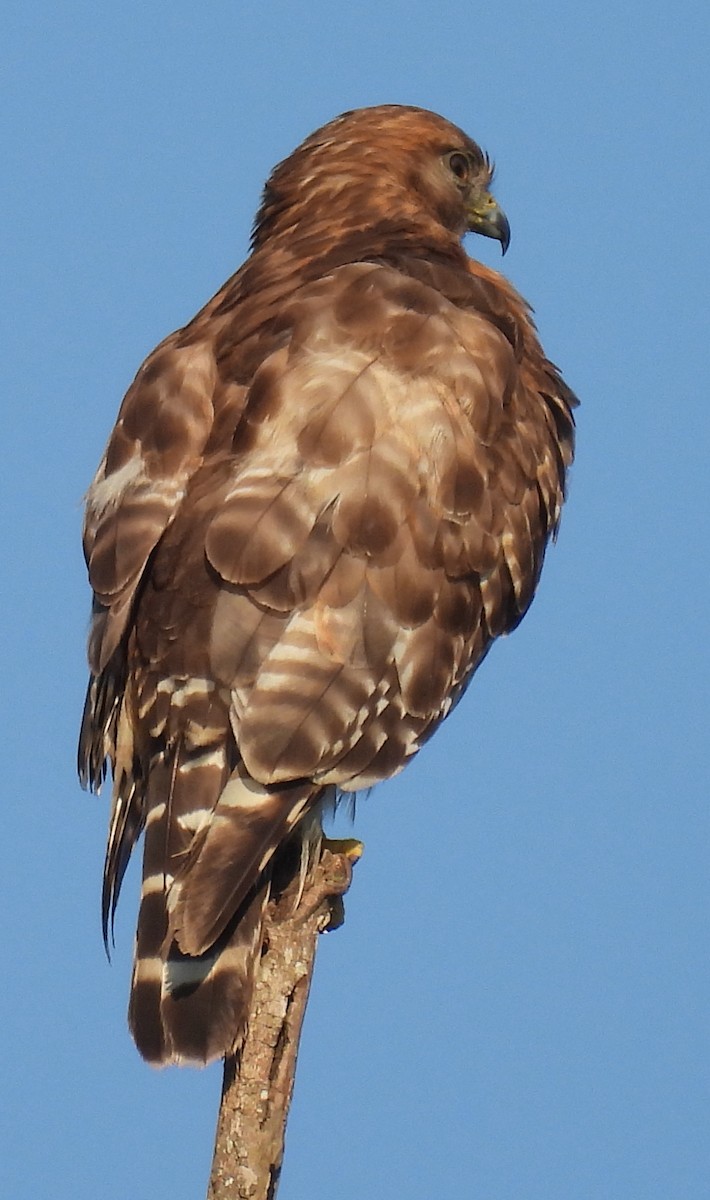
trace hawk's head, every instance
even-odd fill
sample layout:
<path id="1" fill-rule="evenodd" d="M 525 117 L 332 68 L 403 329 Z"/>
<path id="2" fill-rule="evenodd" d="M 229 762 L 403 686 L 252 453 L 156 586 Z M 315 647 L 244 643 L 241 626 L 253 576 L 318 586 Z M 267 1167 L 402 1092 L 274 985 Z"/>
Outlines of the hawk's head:
<path id="1" fill-rule="evenodd" d="M 504 254 L 510 239 L 509 221 L 489 191 L 494 167 L 481 149 L 461 130 L 433 112 L 409 106 L 383 105 L 346 112 L 318 130 L 272 171 L 255 224 L 254 246 L 277 233 L 312 231 L 326 221 L 331 237 L 340 224 L 344 230 L 379 228 L 384 224 L 403 233 L 436 225 L 442 234 L 461 238 L 469 230 L 500 241 Z"/>

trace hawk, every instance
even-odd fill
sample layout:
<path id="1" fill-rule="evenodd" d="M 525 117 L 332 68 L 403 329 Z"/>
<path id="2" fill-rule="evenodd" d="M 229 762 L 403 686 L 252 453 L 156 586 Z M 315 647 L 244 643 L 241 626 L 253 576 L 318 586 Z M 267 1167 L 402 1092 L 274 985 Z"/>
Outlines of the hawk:
<path id="1" fill-rule="evenodd" d="M 152 1063 L 206 1062 L 236 1049 L 243 1037 L 273 871 L 287 850 L 316 843 L 324 803 L 400 772 L 456 704 L 495 638 L 515 628 L 533 599 L 548 541 L 556 533 L 573 451 L 575 397 L 542 351 L 528 305 L 501 275 L 466 256 L 461 239 L 470 230 L 509 245 L 509 223 L 490 191 L 492 163 L 467 135 L 440 116 L 416 107 L 386 105 L 346 113 L 318 130 L 274 170 L 265 187 L 247 260 L 191 322 L 161 343 L 137 371 L 87 497 L 83 543 L 94 600 L 88 654 L 91 674 L 80 738 L 79 767 L 82 783 L 98 790 L 110 765 L 114 791 L 103 882 L 103 929 L 106 942 L 131 849 L 145 830 L 142 885 L 129 1013 L 130 1028 L 140 1053 Z"/>

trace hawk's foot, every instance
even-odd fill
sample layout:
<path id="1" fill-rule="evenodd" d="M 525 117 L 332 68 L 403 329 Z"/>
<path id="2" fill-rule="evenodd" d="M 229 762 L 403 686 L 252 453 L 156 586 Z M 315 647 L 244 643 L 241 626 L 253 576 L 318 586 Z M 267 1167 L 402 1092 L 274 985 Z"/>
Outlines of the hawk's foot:
<path id="1" fill-rule="evenodd" d="M 353 864 L 360 859 L 364 851 L 364 844 L 356 838 L 334 839 L 324 837 L 321 843 L 322 851 L 326 850 L 335 855 L 341 855 L 345 857 Z"/>
<path id="2" fill-rule="evenodd" d="M 325 851 L 344 862 L 348 869 L 348 887 L 353 866 L 364 853 L 364 844 L 355 838 L 336 839 L 324 838 L 321 844 L 321 856 Z M 346 888 L 339 892 L 331 893 L 330 898 L 330 918 L 324 929 L 326 933 L 341 927 L 345 920 L 344 893 Z"/>

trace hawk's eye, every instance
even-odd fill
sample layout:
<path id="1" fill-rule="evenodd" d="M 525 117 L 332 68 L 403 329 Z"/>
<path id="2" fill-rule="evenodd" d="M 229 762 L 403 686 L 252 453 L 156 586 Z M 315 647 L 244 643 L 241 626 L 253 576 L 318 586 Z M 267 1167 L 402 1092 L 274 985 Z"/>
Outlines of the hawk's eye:
<path id="1" fill-rule="evenodd" d="M 448 155 L 447 160 L 449 168 L 459 183 L 467 183 L 470 172 L 470 164 L 468 159 L 462 152 L 453 152 Z"/>

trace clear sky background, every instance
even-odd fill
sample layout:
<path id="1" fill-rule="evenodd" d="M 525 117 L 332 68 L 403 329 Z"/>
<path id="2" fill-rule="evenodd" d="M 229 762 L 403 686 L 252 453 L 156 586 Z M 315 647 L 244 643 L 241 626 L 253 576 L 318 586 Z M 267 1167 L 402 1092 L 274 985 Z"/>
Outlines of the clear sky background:
<path id="1" fill-rule="evenodd" d="M 580 396 L 579 451 L 560 539 L 548 557 L 539 596 L 519 631 L 493 651 L 455 714 L 405 774 L 360 802 L 355 831 L 366 843 L 341 931 L 322 939 L 302 1049 L 279 1200 L 467 1197 L 488 1200 L 706 1200 L 709 1176 L 708 702 L 709 8 L 704 2 L 468 3 L 461 0 L 278 3 L 9 0 L 2 29 L 3 471 L 3 786 L 0 1193 L 14 1200 L 176 1200 L 205 1194 L 221 1070 L 155 1072 L 140 1062 L 124 1025 L 138 879 L 131 871 L 119 911 L 115 964 L 106 965 L 99 933 L 99 889 L 109 800 L 84 796 L 74 778 L 74 750 L 85 685 L 84 645 L 89 599 L 79 542 L 81 504 L 123 394 L 140 362 L 161 337 L 187 320 L 241 262 L 266 173 L 314 128 L 344 109 L 387 101 L 429 106 L 459 123 L 498 160 L 497 193 L 513 228 L 504 270 L 535 306 L 543 343 Z M 498 245 L 469 238 L 469 252 L 499 266 Z"/>

